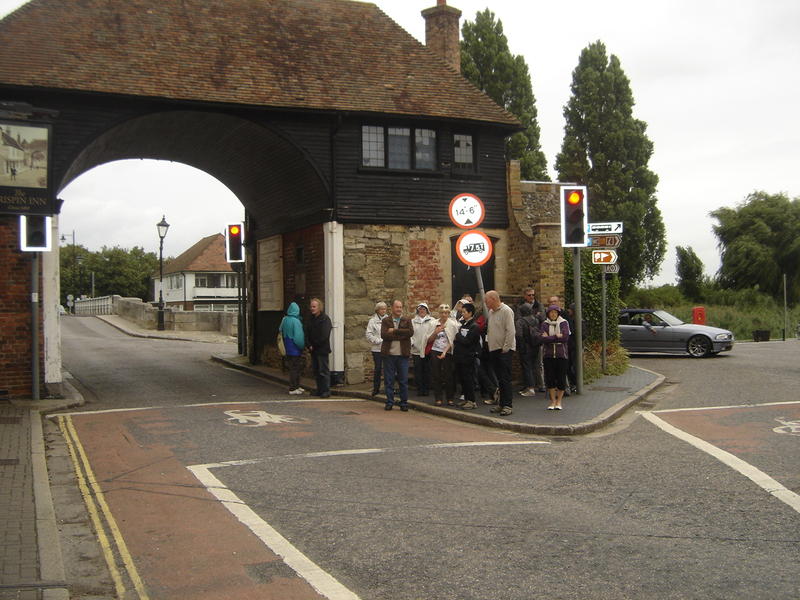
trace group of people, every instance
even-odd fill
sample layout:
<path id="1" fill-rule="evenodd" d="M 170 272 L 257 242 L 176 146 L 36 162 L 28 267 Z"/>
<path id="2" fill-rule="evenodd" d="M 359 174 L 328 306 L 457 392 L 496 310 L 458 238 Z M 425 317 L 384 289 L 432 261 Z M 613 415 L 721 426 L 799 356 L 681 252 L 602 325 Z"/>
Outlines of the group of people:
<path id="1" fill-rule="evenodd" d="M 518 353 L 524 381 L 522 396 L 533 396 L 538 389 L 547 392 L 549 400 L 548 410 L 561 410 L 563 396 L 567 394 L 572 334 L 567 312 L 560 307 L 557 297 L 552 297 L 545 310 L 535 298 L 535 291 L 529 288 L 515 310 L 502 301 L 498 292 L 490 291 L 485 294 L 486 315 L 478 309 L 471 296 L 466 295 L 453 306 L 441 304 L 432 311 L 427 303 L 418 303 L 413 316 L 406 315 L 402 300 L 395 300 L 390 307 L 384 302 L 378 302 L 366 328 L 366 338 L 369 342 L 374 364 L 372 396 L 379 394 L 382 378 L 386 397 L 385 410 L 391 410 L 397 402 L 403 412 L 408 410 L 408 385 L 409 363 L 413 360 L 417 396 L 425 397 L 433 393 L 435 405 L 456 405 L 465 410 L 477 409 L 478 394 L 491 407 L 490 411 L 505 417 L 513 413 L 512 364 L 514 354 Z M 290 379 L 289 395 L 304 394 L 299 380 L 304 366 L 303 349 L 308 349 L 316 382 L 315 396 L 330 397 L 330 336 L 332 325 L 320 298 L 313 298 L 309 304 L 311 316 L 306 326 L 302 323 L 299 304 L 291 302 L 279 328 L 279 335 L 283 341 Z"/>
<path id="2" fill-rule="evenodd" d="M 403 316 L 403 301 L 396 300 L 392 305 L 392 314 L 387 316 L 388 305 L 380 301 L 366 327 L 366 338 L 370 342 L 374 365 L 372 397 L 380 392 L 382 376 L 385 390 L 387 411 L 393 408 L 397 381 L 401 409 L 407 410 L 409 362 L 413 361 L 417 395 L 423 397 L 433 395 L 436 406 L 446 404 L 468 410 L 477 408 L 478 393 L 485 403 L 493 405 L 490 410 L 503 416 L 513 414 L 512 363 L 515 352 L 520 356 L 525 386 L 521 392 L 525 396 L 534 396 L 537 375 L 540 389 L 548 393 L 550 410 L 561 410 L 563 398 L 568 388 L 570 325 L 556 297 L 551 298 L 551 304 L 543 312 L 531 289 L 515 310 L 503 302 L 496 291 L 487 292 L 484 299 L 489 318 L 478 310 L 470 295 L 466 295 L 452 307 L 442 303 L 432 311 L 427 303 L 418 303 L 413 317 Z"/>
<path id="3" fill-rule="evenodd" d="M 316 382 L 316 390 L 313 394 L 325 398 L 330 397 L 330 378 L 329 357 L 331 352 L 330 339 L 332 324 L 329 317 L 324 311 L 324 303 L 318 298 L 313 298 L 309 304 L 311 317 L 306 328 L 303 324 L 299 305 L 295 302 L 290 303 L 279 327 L 279 335 L 282 337 L 289 374 L 289 395 L 302 395 L 305 391 L 300 385 L 300 377 L 304 367 L 303 351 L 307 347 L 312 361 L 312 367 Z"/>

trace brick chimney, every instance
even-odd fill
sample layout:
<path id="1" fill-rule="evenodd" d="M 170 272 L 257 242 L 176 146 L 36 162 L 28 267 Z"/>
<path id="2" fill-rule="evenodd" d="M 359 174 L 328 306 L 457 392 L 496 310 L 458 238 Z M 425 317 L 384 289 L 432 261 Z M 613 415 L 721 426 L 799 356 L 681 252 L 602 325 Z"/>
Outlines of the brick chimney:
<path id="1" fill-rule="evenodd" d="M 460 47 L 459 43 L 460 33 L 459 21 L 462 14 L 460 10 L 447 5 L 445 0 L 437 0 L 437 6 L 423 10 L 421 14 L 426 20 L 426 46 L 453 68 L 460 73 Z"/>

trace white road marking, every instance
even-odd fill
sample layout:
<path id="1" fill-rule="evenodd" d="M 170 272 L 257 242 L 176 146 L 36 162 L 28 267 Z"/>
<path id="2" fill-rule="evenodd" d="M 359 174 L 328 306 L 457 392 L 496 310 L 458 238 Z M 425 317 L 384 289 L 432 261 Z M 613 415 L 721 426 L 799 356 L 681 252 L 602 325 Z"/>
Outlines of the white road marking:
<path id="1" fill-rule="evenodd" d="M 667 409 L 651 411 L 638 411 L 640 415 L 646 412 L 657 413 L 686 412 L 730 409 L 745 408 L 754 408 L 770 406 L 776 406 L 800 404 L 800 401 L 788 401 L 784 402 L 777 402 L 753 404 L 731 405 L 724 406 L 702 407 L 683 408 L 673 409 Z"/>
<path id="2" fill-rule="evenodd" d="M 358 596 L 325 571 L 305 555 L 258 515 L 209 471 L 214 468 L 255 464 L 275 459 L 314 458 L 382 453 L 397 450 L 455 448 L 462 447 L 482 447 L 504 445 L 525 445 L 550 444 L 548 441 L 525 440 L 523 441 L 467 442 L 431 444 L 409 447 L 387 448 L 368 448 L 318 452 L 257 459 L 229 461 L 187 467 L 204 486 L 213 495 L 243 524 L 255 534 L 269 549 L 277 555 L 302 578 L 306 580 L 316 591 L 329 600 L 359 600 Z"/>
<path id="3" fill-rule="evenodd" d="M 788 505 L 800 514 L 800 496 L 785 487 L 762 471 L 728 452 L 680 429 L 668 423 L 651 412 L 643 411 L 639 413 L 649 421 L 666 432 L 709 454 L 723 463 L 737 471 L 758 485 L 767 492 Z"/>
<path id="4" fill-rule="evenodd" d="M 228 489 L 204 466 L 190 466 L 189 469 L 206 488 L 243 524 L 247 527 L 272 551 L 300 576 L 304 579 L 322 596 L 331 600 L 359 600 L 359 597 L 322 569 L 302 553 Z"/>
<path id="5" fill-rule="evenodd" d="M 367 402 L 367 400 L 356 398 L 309 398 L 307 399 L 289 399 L 254 401 L 249 400 L 235 401 L 223 401 L 177 405 L 108 409 L 92 411 L 85 411 L 65 412 L 47 415 L 48 418 L 54 419 L 60 416 L 70 416 L 91 415 L 124 412 L 136 412 L 154 410 L 216 406 L 244 405 L 259 404 L 293 404 L 316 403 L 336 403 Z"/>
<path id="6" fill-rule="evenodd" d="M 254 459 L 243 459 L 204 464 L 194 466 L 208 469 L 235 466 L 251 465 L 274 460 L 286 459 L 290 460 L 297 459 L 372 454 L 376 454 L 406 450 L 469 447 L 528 445 L 548 445 L 552 442 L 544 440 L 517 440 L 513 441 L 494 441 L 427 444 L 414 446 L 403 446 L 383 448 L 366 448 L 325 451 L 285 455 Z"/>

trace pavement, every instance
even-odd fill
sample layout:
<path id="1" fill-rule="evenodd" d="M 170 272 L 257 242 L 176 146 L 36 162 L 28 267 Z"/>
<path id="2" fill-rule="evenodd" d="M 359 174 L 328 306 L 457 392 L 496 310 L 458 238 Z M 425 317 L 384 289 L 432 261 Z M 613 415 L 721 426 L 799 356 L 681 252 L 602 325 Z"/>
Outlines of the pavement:
<path id="1" fill-rule="evenodd" d="M 84 404 L 81 395 L 65 377 L 64 398 L 40 400 L 0 400 L 0 600 L 69 600 L 69 595 L 60 548 L 58 528 L 48 477 L 42 422 L 43 414 Z M 533 397 L 513 396 L 513 415 L 499 417 L 489 412 L 491 407 L 481 402 L 476 410 L 466 411 L 455 407 L 435 406 L 432 397 L 418 397 L 410 390 L 409 404 L 412 409 L 471 423 L 529 434 L 561 436 L 589 433 L 611 422 L 665 381 L 661 374 L 631 366 L 624 375 L 606 376 L 585 386 L 582 394 L 564 398 L 563 411 L 548 411 L 545 393 L 538 393 Z M 215 343 L 231 342 L 235 339 L 217 332 L 183 332 L 145 330 L 116 315 L 95 316 L 130 336 Z M 210 353 L 212 359 L 222 364 L 288 387 L 288 371 L 261 365 L 250 365 L 248 359 L 237 354 L 232 343 L 230 351 Z M 335 396 L 370 399 L 371 383 L 333 386 L 331 392 Z M 307 389 L 314 389 L 312 378 L 303 378 L 300 384 Z M 380 394 L 374 400 L 383 404 L 386 398 Z"/>

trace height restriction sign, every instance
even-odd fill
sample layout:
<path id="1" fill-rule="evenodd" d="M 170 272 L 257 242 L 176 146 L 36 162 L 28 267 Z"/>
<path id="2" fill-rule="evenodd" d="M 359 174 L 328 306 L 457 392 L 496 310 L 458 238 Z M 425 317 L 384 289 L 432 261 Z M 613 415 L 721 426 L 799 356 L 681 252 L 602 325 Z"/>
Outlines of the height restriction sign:
<path id="1" fill-rule="evenodd" d="M 477 227 L 483 221 L 485 214 L 485 209 L 483 203 L 476 195 L 468 193 L 457 194 L 451 201 L 449 208 L 449 215 L 452 222 L 458 227 L 465 229 L 471 229 Z"/>
<path id="2" fill-rule="evenodd" d="M 483 231 L 472 230 L 463 232 L 456 242 L 456 252 L 458 257 L 464 264 L 474 267 L 479 267 L 486 263 L 491 257 L 492 253 L 492 244 L 490 238 Z"/>

